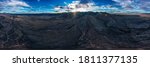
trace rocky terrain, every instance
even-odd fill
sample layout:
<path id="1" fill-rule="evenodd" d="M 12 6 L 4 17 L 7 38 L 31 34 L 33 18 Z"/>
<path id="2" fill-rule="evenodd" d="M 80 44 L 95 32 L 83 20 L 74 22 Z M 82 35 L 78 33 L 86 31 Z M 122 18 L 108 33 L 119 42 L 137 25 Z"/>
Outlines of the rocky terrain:
<path id="1" fill-rule="evenodd" d="M 121 49 L 150 49 L 150 14 L 130 15 L 114 14 L 102 13 L 98 13 L 89 12 L 85 13 L 72 13 L 52 14 L 0 14 L 0 49 L 32 49 L 76 49 L 74 50 L 83 49 L 90 49 L 103 50 L 114 49 L 112 50 Z"/>

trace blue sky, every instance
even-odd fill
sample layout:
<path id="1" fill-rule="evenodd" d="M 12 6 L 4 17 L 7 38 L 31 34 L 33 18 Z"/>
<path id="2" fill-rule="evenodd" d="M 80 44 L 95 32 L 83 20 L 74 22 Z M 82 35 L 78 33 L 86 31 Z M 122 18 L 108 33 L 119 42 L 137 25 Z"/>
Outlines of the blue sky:
<path id="1" fill-rule="evenodd" d="M 0 0 L 0 13 L 46 13 L 57 12 L 55 11 L 59 12 L 62 11 L 64 12 L 69 9 L 70 11 L 74 11 L 72 10 L 70 9 L 72 9 L 80 11 L 80 10 L 83 11 L 89 11 L 106 12 L 114 13 L 121 12 L 131 12 L 146 13 L 150 13 L 150 0 Z M 80 7 L 81 8 L 73 8 L 68 5 L 72 4 L 71 5 L 76 3 L 72 3 L 75 1 L 79 1 L 79 3 L 78 3 Z M 93 3 L 93 4 L 87 7 L 84 6 L 88 4 L 89 3 Z M 55 10 L 55 8 L 57 5 L 57 10 Z M 86 9 L 87 8 L 89 9 Z"/>

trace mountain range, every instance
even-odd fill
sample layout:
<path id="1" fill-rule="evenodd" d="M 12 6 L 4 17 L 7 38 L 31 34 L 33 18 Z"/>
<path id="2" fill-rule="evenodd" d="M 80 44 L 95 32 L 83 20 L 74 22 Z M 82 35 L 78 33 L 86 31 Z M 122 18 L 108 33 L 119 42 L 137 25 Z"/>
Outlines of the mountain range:
<path id="1" fill-rule="evenodd" d="M 59 49 L 65 50 L 69 50 L 67 49 L 74 50 L 108 50 L 129 49 L 150 49 L 150 14 L 113 14 L 98 12 L 73 12 L 75 13 L 70 13 L 50 14 L 0 14 L 0 49 L 21 49 L 32 50 L 36 49 L 45 50 L 61 50 Z"/>

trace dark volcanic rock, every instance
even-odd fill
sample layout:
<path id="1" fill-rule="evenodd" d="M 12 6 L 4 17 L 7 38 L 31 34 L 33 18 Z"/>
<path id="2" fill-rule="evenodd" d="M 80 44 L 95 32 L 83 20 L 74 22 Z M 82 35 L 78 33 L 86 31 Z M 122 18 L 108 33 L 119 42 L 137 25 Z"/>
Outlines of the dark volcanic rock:
<path id="1" fill-rule="evenodd" d="M 70 13 L 58 14 L 32 15 L 0 15 L 0 42 L 1 48 L 8 49 L 58 49 L 150 49 L 150 18 L 148 17 L 142 17 L 139 15 L 119 15 L 103 13 L 95 13 L 89 12 L 87 13 Z"/>
<path id="2" fill-rule="evenodd" d="M 24 38 L 23 39 L 23 34 L 21 30 L 18 28 L 18 24 L 14 22 L 16 21 L 12 19 L 14 18 L 14 16 L 4 15 L 2 16 L 0 16 L 0 49 L 23 49 L 25 48 L 21 48 L 24 46 L 22 42 L 22 41 Z"/>

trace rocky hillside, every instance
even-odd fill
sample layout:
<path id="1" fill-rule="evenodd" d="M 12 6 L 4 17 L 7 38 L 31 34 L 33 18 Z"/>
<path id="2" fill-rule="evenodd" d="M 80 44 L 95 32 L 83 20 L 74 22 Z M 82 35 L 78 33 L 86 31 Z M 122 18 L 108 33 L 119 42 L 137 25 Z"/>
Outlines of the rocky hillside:
<path id="1" fill-rule="evenodd" d="M 15 14 L 0 14 L 0 49 L 150 49 L 150 15 L 127 15 L 115 14 L 99 13 L 95 13 L 90 12 L 86 13 L 74 13 L 54 14 Z"/>

